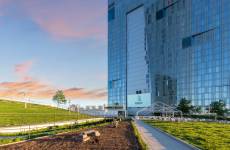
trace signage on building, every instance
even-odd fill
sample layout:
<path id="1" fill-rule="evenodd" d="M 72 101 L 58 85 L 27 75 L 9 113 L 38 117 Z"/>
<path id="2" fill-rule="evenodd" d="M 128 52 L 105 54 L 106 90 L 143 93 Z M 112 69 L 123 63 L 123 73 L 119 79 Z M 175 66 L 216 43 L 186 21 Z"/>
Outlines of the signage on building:
<path id="1" fill-rule="evenodd" d="M 128 97 L 127 103 L 128 101 L 128 107 L 149 107 L 151 104 L 151 94 L 149 93 L 145 93 L 141 94 L 136 94 L 128 95 L 127 99 Z"/>

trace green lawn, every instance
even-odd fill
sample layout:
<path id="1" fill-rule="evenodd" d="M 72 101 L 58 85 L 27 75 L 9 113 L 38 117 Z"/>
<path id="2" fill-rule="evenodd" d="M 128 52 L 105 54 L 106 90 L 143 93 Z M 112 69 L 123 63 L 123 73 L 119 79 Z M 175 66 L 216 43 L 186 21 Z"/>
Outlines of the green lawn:
<path id="1" fill-rule="evenodd" d="M 0 100 L 0 127 L 10 126 L 14 126 L 30 124 L 35 124 L 51 122 L 58 121 L 63 121 L 81 119 L 88 118 L 92 118 L 91 116 L 80 114 L 74 112 L 70 112 L 66 110 L 56 108 L 47 106 L 32 104 L 27 104 L 27 109 L 24 108 L 24 103 L 18 102 L 14 102 L 10 101 Z"/>
<path id="2" fill-rule="evenodd" d="M 230 150 L 230 124 L 213 123 L 203 122 L 168 122 L 156 121 L 152 121 L 148 120 L 150 121 L 145 121 L 145 122 L 162 130 L 193 145 L 201 149 L 208 150 Z"/>

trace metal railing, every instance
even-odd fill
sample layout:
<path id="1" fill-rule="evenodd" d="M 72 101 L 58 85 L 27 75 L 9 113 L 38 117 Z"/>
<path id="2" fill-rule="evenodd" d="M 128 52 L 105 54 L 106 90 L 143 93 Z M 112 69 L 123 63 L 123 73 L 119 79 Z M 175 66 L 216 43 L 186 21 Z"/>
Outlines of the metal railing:
<path id="1" fill-rule="evenodd" d="M 4 143 L 11 140 L 14 141 L 21 140 L 25 140 L 37 137 L 45 136 L 50 135 L 54 135 L 61 132 L 70 131 L 74 130 L 76 126 L 80 124 L 103 119 L 104 118 L 96 118 L 92 116 L 85 114 L 70 112 L 69 114 L 57 113 L 0 113 L 0 145 Z"/>
<path id="2" fill-rule="evenodd" d="M 140 110 L 136 113 L 136 116 L 139 116 L 141 114 L 142 116 L 146 115 L 150 115 L 154 113 L 160 113 L 167 116 L 168 115 L 172 115 L 173 117 L 175 113 L 179 113 L 181 117 L 183 114 L 182 115 L 182 111 L 178 110 L 175 106 L 168 105 L 162 102 L 156 102 L 154 103 L 149 107 L 144 108 Z"/>

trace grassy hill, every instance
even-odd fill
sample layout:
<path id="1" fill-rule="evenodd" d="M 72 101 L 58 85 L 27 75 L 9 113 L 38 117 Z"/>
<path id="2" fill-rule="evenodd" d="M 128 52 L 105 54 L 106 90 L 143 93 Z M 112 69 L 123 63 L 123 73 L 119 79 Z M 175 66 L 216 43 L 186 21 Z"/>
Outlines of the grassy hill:
<path id="1" fill-rule="evenodd" d="M 27 108 L 25 110 L 24 105 L 24 103 L 20 102 L 16 102 L 3 100 L 0 100 L 0 127 L 11 126 L 16 126 L 30 124 L 35 124 L 60 121 L 74 120 L 88 118 L 93 118 L 91 116 L 75 113 L 77 112 L 70 112 L 66 110 L 52 107 L 34 104 L 27 104 Z"/>

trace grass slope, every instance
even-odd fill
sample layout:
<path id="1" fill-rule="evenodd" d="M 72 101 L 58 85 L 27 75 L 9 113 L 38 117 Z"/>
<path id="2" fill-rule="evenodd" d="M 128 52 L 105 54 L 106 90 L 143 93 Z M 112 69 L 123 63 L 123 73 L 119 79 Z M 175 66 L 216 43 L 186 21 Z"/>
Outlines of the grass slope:
<path id="1" fill-rule="evenodd" d="M 62 121 L 73 120 L 77 119 L 92 118 L 90 116 L 67 111 L 68 110 L 59 109 L 52 107 L 34 104 L 27 104 L 27 109 L 24 108 L 24 103 L 10 101 L 0 100 L 0 127 L 11 126 L 26 125 L 31 124 L 48 123 L 46 122 Z"/>
<path id="2" fill-rule="evenodd" d="M 230 148 L 230 124 L 213 123 L 203 122 L 171 122 L 151 121 L 145 121 L 145 122 L 162 130 L 193 145 L 201 149 L 208 150 L 212 149 L 215 150 L 226 150 Z"/>

